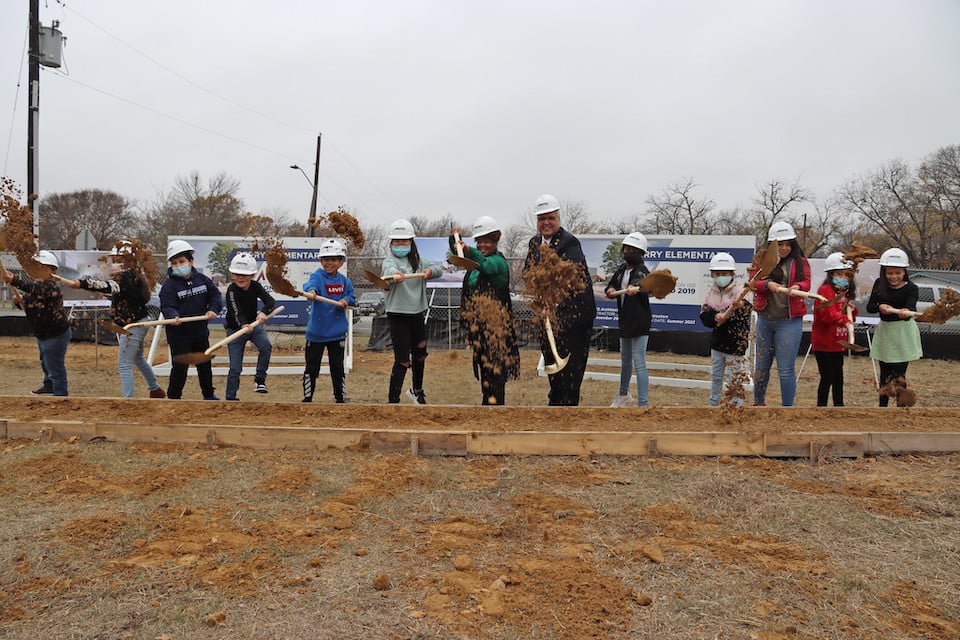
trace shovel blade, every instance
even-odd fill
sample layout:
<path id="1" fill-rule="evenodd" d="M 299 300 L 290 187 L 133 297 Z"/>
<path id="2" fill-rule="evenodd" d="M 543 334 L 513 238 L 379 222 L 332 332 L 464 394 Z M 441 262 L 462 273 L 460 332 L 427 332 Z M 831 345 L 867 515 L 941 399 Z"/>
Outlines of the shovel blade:
<path id="1" fill-rule="evenodd" d="M 446 259 L 449 263 L 459 268 L 469 271 L 477 269 L 479 265 L 472 260 L 463 257 L 452 255 Z"/>
<path id="2" fill-rule="evenodd" d="M 182 364 L 192 365 L 204 363 L 210 361 L 214 358 L 214 354 L 208 354 L 201 352 L 191 353 L 177 355 L 173 357 L 173 360 Z"/>
<path id="3" fill-rule="evenodd" d="M 112 322 L 101 320 L 97 322 L 101 327 L 115 333 L 119 334 L 128 335 L 129 331 L 118 325 Z"/>
<path id="4" fill-rule="evenodd" d="M 868 347 L 849 342 L 845 340 L 839 340 L 838 344 L 844 348 L 856 352 L 865 352 L 869 350 Z"/>
<path id="5" fill-rule="evenodd" d="M 561 371 L 566 365 L 569 359 L 569 355 L 552 364 L 544 366 L 544 371 L 548 374 L 552 375 L 557 373 Z"/>
<path id="6" fill-rule="evenodd" d="M 367 269 L 363 269 L 364 273 L 368 280 L 373 284 L 384 290 L 389 290 L 389 284 L 382 278 L 374 272 Z"/>
<path id="7" fill-rule="evenodd" d="M 758 277 L 764 278 L 776 267 L 779 262 L 779 253 L 777 241 L 770 241 L 767 247 L 760 256 L 758 263 Z"/>

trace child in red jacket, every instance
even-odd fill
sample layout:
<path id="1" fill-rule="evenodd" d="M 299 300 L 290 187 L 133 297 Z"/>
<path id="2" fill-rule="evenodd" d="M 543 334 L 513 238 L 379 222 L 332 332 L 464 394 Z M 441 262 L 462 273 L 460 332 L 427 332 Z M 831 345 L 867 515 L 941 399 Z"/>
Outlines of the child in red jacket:
<path id="1" fill-rule="evenodd" d="M 828 396 L 832 388 L 833 402 L 835 407 L 844 406 L 843 395 L 843 360 L 845 349 L 839 341 L 852 342 L 852 336 L 848 335 L 847 325 L 856 317 L 856 308 L 852 305 L 856 290 L 853 278 L 852 265 L 844 260 L 842 253 L 838 252 L 828 256 L 824 261 L 825 280 L 818 290 L 819 294 L 829 300 L 833 300 L 839 295 L 845 295 L 840 302 L 828 306 L 819 303 L 815 306 L 811 337 L 811 345 L 818 367 L 820 378 L 817 395 L 817 406 L 827 406 Z"/>

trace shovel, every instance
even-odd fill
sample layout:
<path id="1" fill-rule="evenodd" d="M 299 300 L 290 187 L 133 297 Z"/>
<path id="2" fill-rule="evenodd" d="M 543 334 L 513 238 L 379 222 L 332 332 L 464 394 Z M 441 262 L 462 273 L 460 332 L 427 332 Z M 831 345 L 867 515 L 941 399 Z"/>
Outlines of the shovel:
<path id="1" fill-rule="evenodd" d="M 550 375 L 555 374 L 562 370 L 566 365 L 569 359 L 569 354 L 565 357 L 561 359 L 558 353 L 551 324 L 549 319 L 545 319 L 544 322 L 548 340 L 554 360 L 554 364 L 544 365 L 544 371 Z"/>
<path id="2" fill-rule="evenodd" d="M 282 305 L 275 308 L 269 315 L 265 316 L 263 320 L 258 319 L 245 327 L 238 330 L 229 336 L 212 345 L 203 352 L 182 354 L 173 357 L 173 360 L 182 364 L 199 364 L 210 361 L 214 358 L 214 352 L 218 349 L 252 332 L 253 328 L 264 323 L 276 314 L 284 310 Z"/>
<path id="3" fill-rule="evenodd" d="M 374 272 L 364 268 L 364 273 L 368 280 L 375 285 L 384 290 L 389 290 L 390 284 L 394 279 L 395 276 L 389 275 L 382 277 L 378 275 Z M 423 278 L 425 273 L 412 273 L 410 274 L 404 274 L 404 279 L 415 278 Z"/>
<path id="4" fill-rule="evenodd" d="M 840 292 L 837 296 L 822 304 L 816 305 L 815 309 L 824 309 L 834 305 L 838 303 L 846 297 L 846 292 Z"/>
<path id="5" fill-rule="evenodd" d="M 129 331 L 123 327 L 113 322 L 106 320 L 99 320 L 98 323 L 99 326 L 112 332 L 118 334 L 129 335 Z"/>
<path id="6" fill-rule="evenodd" d="M 790 289 L 781 285 L 777 290 L 778 293 L 786 293 L 792 297 L 803 297 L 816 299 L 824 303 L 828 302 L 827 298 L 819 294 L 812 292 L 795 289 Z"/>
<path id="7" fill-rule="evenodd" d="M 124 326 L 123 329 L 127 331 L 132 328 L 139 327 L 143 327 L 167 325 L 175 324 L 178 318 L 170 318 L 166 319 L 131 323 Z M 180 322 L 190 322 L 207 320 L 206 315 L 199 316 L 181 317 Z"/>
<path id="8" fill-rule="evenodd" d="M 755 255 L 755 259 L 757 270 L 754 274 L 747 282 L 737 298 L 728 310 L 732 310 L 740 302 L 752 291 L 753 285 L 758 279 L 765 277 L 776 267 L 779 262 L 779 254 L 777 241 L 770 241 L 767 247 L 762 254 Z M 726 311 L 717 315 L 726 318 L 728 314 Z"/>
<path id="9" fill-rule="evenodd" d="M 668 270 L 658 270 L 649 274 L 635 285 L 631 285 L 624 289 L 612 292 L 612 296 L 619 296 L 624 295 L 632 291 L 636 291 L 642 293 L 652 293 L 657 297 L 661 299 L 670 293 L 675 286 L 677 278 L 671 274 Z"/>
<path id="10" fill-rule="evenodd" d="M 479 265 L 475 261 L 465 258 L 463 252 L 461 245 L 461 240 L 459 232 L 453 232 L 455 243 L 457 256 L 450 255 L 446 260 L 451 264 L 467 271 L 471 271 L 477 269 Z"/>
<path id="11" fill-rule="evenodd" d="M 854 340 L 855 336 L 855 329 L 852 314 L 852 310 L 849 306 L 846 310 L 846 315 L 848 321 L 846 325 L 849 341 L 845 340 L 838 340 L 838 344 L 846 349 L 848 349 L 853 352 L 863 352 L 868 351 L 867 347 L 856 344 Z"/>

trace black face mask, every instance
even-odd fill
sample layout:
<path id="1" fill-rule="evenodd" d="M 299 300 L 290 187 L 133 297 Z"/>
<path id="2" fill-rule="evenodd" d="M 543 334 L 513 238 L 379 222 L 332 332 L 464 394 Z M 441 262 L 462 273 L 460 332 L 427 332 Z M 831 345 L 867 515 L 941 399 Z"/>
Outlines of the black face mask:
<path id="1" fill-rule="evenodd" d="M 638 253 L 627 253 L 623 256 L 626 263 L 631 266 L 637 266 L 643 262 L 643 258 L 642 254 Z"/>

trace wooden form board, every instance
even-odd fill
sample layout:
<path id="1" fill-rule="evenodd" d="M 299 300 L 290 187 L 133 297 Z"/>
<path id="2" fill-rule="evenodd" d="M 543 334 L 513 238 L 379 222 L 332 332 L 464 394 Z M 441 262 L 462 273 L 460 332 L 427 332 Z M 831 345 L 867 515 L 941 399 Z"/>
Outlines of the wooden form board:
<path id="1" fill-rule="evenodd" d="M 960 451 L 960 433 L 862 433 L 826 432 L 761 434 L 730 432 L 504 432 L 417 430 L 379 430 L 343 428 L 152 424 L 142 423 L 55 421 L 26 422 L 0 419 L 0 437 L 8 439 L 22 438 L 56 442 L 73 439 L 88 441 L 100 439 L 124 443 L 151 442 L 237 446 L 259 449 L 307 449 L 332 448 L 386 452 L 408 451 L 420 455 L 626 455 L 803 457 L 817 460 L 827 457 L 857 457 L 867 454 L 892 454 Z"/>

